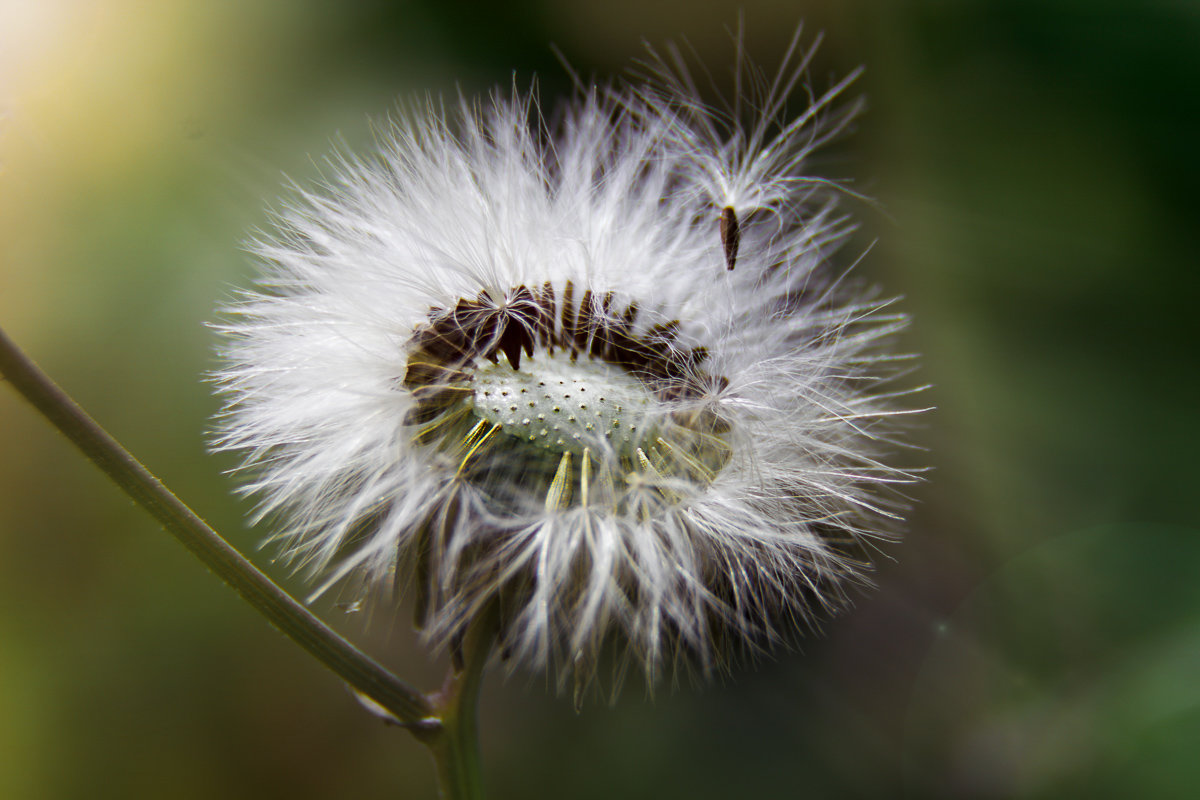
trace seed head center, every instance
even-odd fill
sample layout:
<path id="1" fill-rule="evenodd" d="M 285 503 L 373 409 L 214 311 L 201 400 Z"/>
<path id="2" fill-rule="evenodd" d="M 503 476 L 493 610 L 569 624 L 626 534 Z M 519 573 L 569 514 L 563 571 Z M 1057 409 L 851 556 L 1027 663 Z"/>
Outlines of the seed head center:
<path id="1" fill-rule="evenodd" d="M 647 432 L 647 418 L 656 400 L 642 382 L 619 367 L 605 362 L 587 359 L 571 360 L 567 353 L 561 351 L 553 355 L 542 353 L 522 360 L 520 369 L 514 369 L 502 354 L 496 363 L 485 362 L 474 371 L 473 384 L 475 413 L 481 418 L 501 426 L 506 433 L 552 451 L 581 453 L 588 447 L 595 453 L 601 448 L 622 452 L 633 452 Z"/>

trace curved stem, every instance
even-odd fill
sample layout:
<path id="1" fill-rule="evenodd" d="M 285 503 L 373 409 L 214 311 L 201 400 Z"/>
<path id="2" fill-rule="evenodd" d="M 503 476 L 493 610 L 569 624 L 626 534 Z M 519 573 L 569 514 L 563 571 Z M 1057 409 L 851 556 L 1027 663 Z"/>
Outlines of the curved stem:
<path id="1" fill-rule="evenodd" d="M 401 722 L 410 725 L 430 724 L 433 710 L 426 697 L 391 673 L 317 618 L 232 547 L 169 490 L 58 387 L 0 329 L 0 374 L 94 463 L 206 565 L 282 632 L 337 674 L 356 691 L 374 701 Z"/>
<path id="2" fill-rule="evenodd" d="M 496 616 L 493 609 L 481 614 L 468 631 L 462 645 L 461 661 L 452 665 L 442 689 L 430 695 L 441 724 L 427 736 L 419 737 L 429 748 L 436 762 L 442 797 L 448 800 L 483 800 L 483 788 L 480 766 L 478 735 L 478 700 L 481 683 L 496 631 Z"/>

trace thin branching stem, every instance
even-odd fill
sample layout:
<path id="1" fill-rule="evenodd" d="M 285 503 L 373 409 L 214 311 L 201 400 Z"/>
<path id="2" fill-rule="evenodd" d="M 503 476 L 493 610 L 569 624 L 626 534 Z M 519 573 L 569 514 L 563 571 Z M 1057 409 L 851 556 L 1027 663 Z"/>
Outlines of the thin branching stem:
<path id="1" fill-rule="evenodd" d="M 428 700 L 418 691 L 404 682 L 327 626 L 246 559 L 190 509 L 89 416 L 41 370 L 0 329 L 0 374 L 97 466 L 206 565 L 281 631 L 343 679 L 352 689 L 374 701 L 401 722 L 411 726 L 430 723 L 434 710 Z"/>
<path id="2" fill-rule="evenodd" d="M 482 800 L 484 795 L 480 763 L 478 735 L 478 702 L 480 687 L 497 629 L 497 615 L 494 608 L 483 612 L 471 626 L 464 637 L 441 690 L 430 694 L 429 699 L 441 724 L 424 736 L 414 731 L 429 748 L 436 763 L 442 797 L 446 800 Z"/>

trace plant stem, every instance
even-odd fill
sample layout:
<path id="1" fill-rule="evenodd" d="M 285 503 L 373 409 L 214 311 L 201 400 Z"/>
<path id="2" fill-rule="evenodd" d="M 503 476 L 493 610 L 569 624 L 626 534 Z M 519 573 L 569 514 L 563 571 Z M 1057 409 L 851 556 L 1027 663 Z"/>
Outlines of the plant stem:
<path id="1" fill-rule="evenodd" d="M 483 675 L 496 631 L 496 615 L 492 608 L 480 615 L 464 637 L 461 653 L 461 663 L 452 664 L 442 689 L 429 695 L 441 724 L 425 734 L 414 732 L 429 748 L 435 760 L 442 797 L 446 800 L 483 800 L 483 788 L 480 766 L 478 734 L 478 698 Z"/>
<path id="2" fill-rule="evenodd" d="M 316 617 L 235 550 L 232 546 L 195 514 L 90 417 L 44 373 L 0 330 L 0 374 L 65 436 L 184 545 L 276 627 L 334 672 L 355 690 L 373 701 L 408 726 L 432 723 L 433 708 L 425 696 L 384 668 Z"/>

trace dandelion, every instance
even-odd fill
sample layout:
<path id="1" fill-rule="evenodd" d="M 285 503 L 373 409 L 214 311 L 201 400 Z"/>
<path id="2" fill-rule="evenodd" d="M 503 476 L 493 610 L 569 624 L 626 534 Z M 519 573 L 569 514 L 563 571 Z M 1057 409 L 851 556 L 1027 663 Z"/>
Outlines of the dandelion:
<path id="1" fill-rule="evenodd" d="M 255 248 L 265 267 L 258 285 L 228 308 L 219 383 L 228 397 L 216 446 L 242 452 L 260 516 L 279 521 L 278 544 L 289 563 L 318 580 L 313 596 L 335 587 L 355 600 L 409 591 L 422 634 L 434 645 L 453 648 L 476 618 L 492 615 L 500 657 L 587 687 L 608 652 L 619 674 L 631 662 L 652 681 L 682 664 L 704 673 L 723 668 L 733 656 L 770 646 L 845 605 L 849 588 L 866 582 L 872 541 L 894 538 L 903 504 L 893 488 L 910 476 L 880 460 L 892 448 L 900 358 L 887 350 L 906 321 L 885 298 L 833 269 L 833 258 L 853 226 L 839 208 L 840 188 L 805 173 L 811 151 L 843 131 L 857 106 L 841 104 L 844 80 L 789 119 L 785 106 L 808 67 L 794 48 L 773 80 L 739 62 L 736 98 L 725 111 L 704 104 L 676 50 L 652 59 L 648 76 L 608 90 L 584 91 L 550 124 L 532 96 L 518 92 L 450 110 L 428 102 L 393 124 L 373 158 L 339 156 L 328 184 L 300 195 Z"/>

